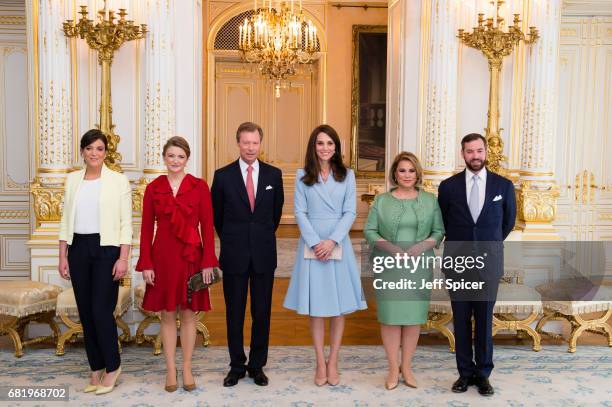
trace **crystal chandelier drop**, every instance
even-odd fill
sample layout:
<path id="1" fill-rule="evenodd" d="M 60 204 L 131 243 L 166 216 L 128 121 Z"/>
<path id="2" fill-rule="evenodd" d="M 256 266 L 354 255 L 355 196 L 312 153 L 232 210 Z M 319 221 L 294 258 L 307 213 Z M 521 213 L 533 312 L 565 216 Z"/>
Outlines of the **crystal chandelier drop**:
<path id="1" fill-rule="evenodd" d="M 275 97 L 280 97 L 281 84 L 289 77 L 295 75 L 298 64 L 306 64 L 312 62 L 318 46 L 317 29 L 309 19 L 305 24 L 300 0 L 299 9 L 294 11 L 294 2 L 291 0 L 289 4 L 282 2 L 273 5 L 271 0 L 267 1 L 263 0 L 263 7 L 258 7 L 257 0 L 254 0 L 254 14 L 249 18 L 245 18 L 244 22 L 239 26 L 239 48 L 242 53 L 243 60 L 250 63 L 256 63 L 262 75 L 275 81 Z"/>

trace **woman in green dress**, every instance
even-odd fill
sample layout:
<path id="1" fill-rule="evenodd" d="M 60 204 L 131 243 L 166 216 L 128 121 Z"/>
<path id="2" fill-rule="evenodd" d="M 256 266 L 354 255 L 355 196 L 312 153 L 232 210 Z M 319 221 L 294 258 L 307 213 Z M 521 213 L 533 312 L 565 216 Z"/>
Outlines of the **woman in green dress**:
<path id="1" fill-rule="evenodd" d="M 411 368 L 412 360 L 420 333 L 420 325 L 427 321 L 431 289 L 421 289 L 423 283 L 432 280 L 431 262 L 426 260 L 434 257 L 433 248 L 440 243 L 444 235 L 443 219 L 435 195 L 421 189 L 422 175 L 422 168 L 417 157 L 410 152 L 402 152 L 395 157 L 389 173 L 389 181 L 394 187 L 388 192 L 377 196 L 370 210 L 364 231 L 365 237 L 376 256 L 409 256 L 415 259 L 421 256 L 421 264 L 413 268 L 405 268 L 405 264 L 386 270 L 374 277 L 380 281 L 376 284 L 377 316 L 381 326 L 381 335 L 389 365 L 389 370 L 385 384 L 388 391 L 398 386 L 400 370 L 406 384 L 411 387 L 418 387 Z M 412 288 L 397 289 L 381 288 L 382 282 L 395 283 L 403 281 L 412 281 Z M 399 357 L 401 346 L 401 364 Z"/>

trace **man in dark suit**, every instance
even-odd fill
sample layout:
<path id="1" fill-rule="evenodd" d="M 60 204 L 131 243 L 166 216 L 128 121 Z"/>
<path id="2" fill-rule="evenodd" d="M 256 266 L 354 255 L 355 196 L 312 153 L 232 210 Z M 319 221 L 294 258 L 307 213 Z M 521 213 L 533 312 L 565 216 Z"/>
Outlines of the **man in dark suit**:
<path id="1" fill-rule="evenodd" d="M 465 170 L 441 182 L 438 197 L 446 232 L 446 240 L 444 254 L 453 256 L 462 255 L 485 256 L 484 268 L 472 268 L 459 273 L 456 268 L 443 270 L 447 278 L 455 281 L 460 280 L 485 282 L 480 291 L 468 290 L 450 292 L 456 341 L 456 360 L 460 377 L 452 386 L 453 392 L 465 392 L 470 384 L 476 385 L 480 394 L 486 396 L 493 395 L 494 391 L 488 379 L 493 368 L 492 318 L 499 281 L 503 274 L 503 242 L 515 225 L 516 207 L 514 187 L 512 181 L 486 170 L 486 139 L 480 134 L 472 133 L 465 136 L 461 141 L 462 153 L 466 166 Z M 472 316 L 475 321 L 475 331 L 474 352 L 472 348 Z"/>
<path id="2" fill-rule="evenodd" d="M 276 241 L 275 232 L 280 222 L 284 198 L 281 170 L 258 160 L 263 131 L 257 124 L 247 122 L 240 125 L 236 133 L 240 156 L 238 160 L 216 171 L 211 189 L 215 228 L 220 239 L 220 266 L 224 273 L 223 284 L 225 303 L 228 344 L 231 361 L 230 370 L 223 382 L 225 387 L 234 386 L 248 372 L 257 385 L 265 386 L 269 382 L 262 369 L 267 360 L 269 338 L 271 303 L 275 269 L 277 265 Z M 243 332 L 247 294 L 250 283 L 250 309 L 252 320 L 250 348 L 248 363 L 243 346 Z"/>

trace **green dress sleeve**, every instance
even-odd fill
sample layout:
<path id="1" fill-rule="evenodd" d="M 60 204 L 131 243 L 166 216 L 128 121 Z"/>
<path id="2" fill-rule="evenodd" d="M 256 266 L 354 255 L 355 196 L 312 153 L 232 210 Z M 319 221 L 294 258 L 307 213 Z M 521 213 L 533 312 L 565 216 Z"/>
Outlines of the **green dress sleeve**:
<path id="1" fill-rule="evenodd" d="M 383 239 L 379 232 L 378 225 L 378 209 L 380 198 L 379 200 L 380 195 L 375 197 L 375 199 L 369 211 L 368 215 L 367 222 L 364 228 L 364 236 L 366 240 L 369 245 L 373 245 L 377 241 Z"/>

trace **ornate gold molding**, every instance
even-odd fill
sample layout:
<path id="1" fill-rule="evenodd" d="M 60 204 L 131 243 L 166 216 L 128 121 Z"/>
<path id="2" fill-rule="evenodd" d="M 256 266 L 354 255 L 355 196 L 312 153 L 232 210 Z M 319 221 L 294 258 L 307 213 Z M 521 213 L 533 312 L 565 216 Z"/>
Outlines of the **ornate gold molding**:
<path id="1" fill-rule="evenodd" d="M 14 181 L 11 177 L 7 175 L 6 180 L 6 185 L 9 189 L 23 191 L 27 191 L 28 189 L 28 184 L 26 183 L 21 183 Z"/>
<path id="2" fill-rule="evenodd" d="M 41 185 L 40 178 L 36 178 L 32 184 L 30 190 L 34 199 L 34 209 L 38 226 L 42 222 L 48 222 L 53 221 L 58 222 L 60 221 L 63 208 L 63 201 L 64 191 L 63 187 L 50 187 Z"/>
<path id="3" fill-rule="evenodd" d="M 28 219 L 29 211 L 27 210 L 0 210 L 0 219 Z"/>
<path id="4" fill-rule="evenodd" d="M 575 182 L 574 186 L 575 190 L 575 201 L 585 204 L 592 202 L 595 196 L 595 191 L 598 187 L 595 182 L 595 175 L 587 170 L 585 169 L 577 174 L 575 177 Z"/>
<path id="5" fill-rule="evenodd" d="M 599 214 L 599 220 L 608 221 L 612 221 L 612 213 L 603 213 Z"/>
<path id="6" fill-rule="evenodd" d="M 437 196 L 439 184 L 440 184 L 441 180 L 425 179 L 424 179 L 421 186 L 424 191 L 429 192 Z"/>
<path id="7" fill-rule="evenodd" d="M 557 208 L 556 199 L 559 195 L 559 190 L 557 184 L 549 184 L 547 185 L 539 184 L 533 181 L 521 181 L 517 194 L 518 218 L 526 223 L 550 223 L 555 219 Z"/>
<path id="8" fill-rule="evenodd" d="M 26 17 L 24 16 L 4 15 L 0 15 L 0 25 L 21 25 L 25 26 L 26 24 Z"/>
<path id="9" fill-rule="evenodd" d="M 151 181 L 151 180 L 144 177 L 141 177 L 132 192 L 132 208 L 134 212 L 142 213 L 142 204 L 144 197 L 145 190 L 147 186 Z"/>

